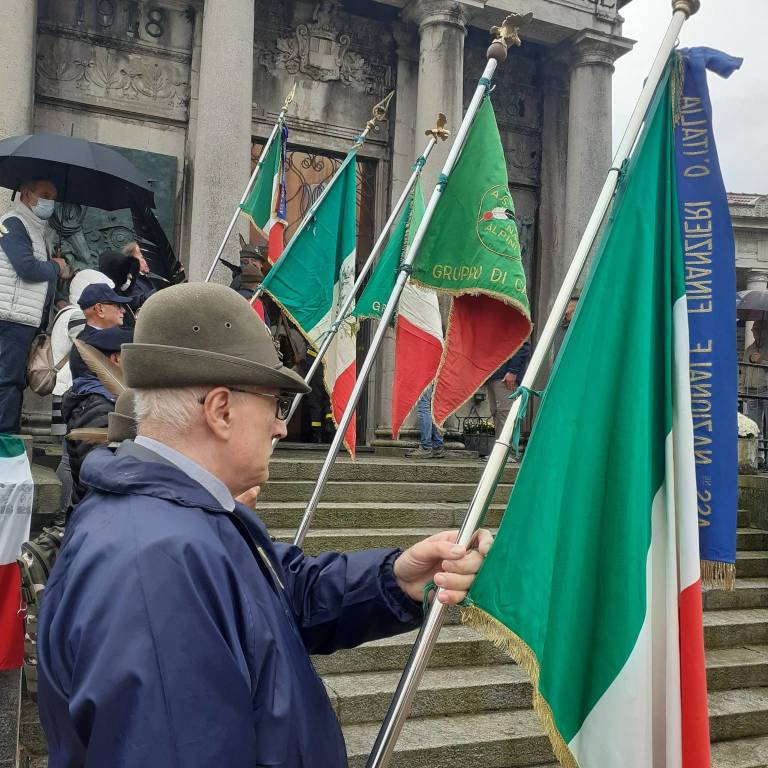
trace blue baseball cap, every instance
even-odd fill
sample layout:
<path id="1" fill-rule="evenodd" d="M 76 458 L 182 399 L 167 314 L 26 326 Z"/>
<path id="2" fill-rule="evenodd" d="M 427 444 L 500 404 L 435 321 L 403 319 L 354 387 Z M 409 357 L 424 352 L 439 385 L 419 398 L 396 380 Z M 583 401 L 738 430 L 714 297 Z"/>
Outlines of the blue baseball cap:
<path id="1" fill-rule="evenodd" d="M 81 309 L 86 309 L 98 303 L 121 304 L 127 304 L 131 302 L 132 298 L 119 295 L 105 283 L 93 283 L 85 288 L 81 294 L 78 303 Z"/>
<path id="2" fill-rule="evenodd" d="M 127 344 L 133 342 L 133 329 L 118 326 L 106 329 L 99 329 L 93 332 L 84 340 L 91 346 L 108 355 L 114 352 L 120 352 L 122 344 Z"/>

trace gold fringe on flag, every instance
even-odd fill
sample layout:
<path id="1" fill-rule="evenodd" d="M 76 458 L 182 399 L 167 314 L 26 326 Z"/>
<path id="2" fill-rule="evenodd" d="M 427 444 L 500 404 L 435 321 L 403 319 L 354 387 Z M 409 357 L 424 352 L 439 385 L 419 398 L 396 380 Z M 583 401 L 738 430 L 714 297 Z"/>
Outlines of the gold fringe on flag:
<path id="1" fill-rule="evenodd" d="M 533 691 L 533 708 L 540 720 L 558 761 L 563 768 L 579 768 L 578 763 L 557 728 L 550 706 L 539 690 L 539 662 L 531 648 L 518 636 L 495 618 L 475 606 L 461 608 L 461 617 L 462 623 L 478 631 L 500 649 L 509 655 L 517 664 L 523 668 L 531 680 Z"/>
<path id="2" fill-rule="evenodd" d="M 700 560 L 702 585 L 707 588 L 728 591 L 734 591 L 736 580 L 736 569 L 735 564 L 709 560 Z"/>

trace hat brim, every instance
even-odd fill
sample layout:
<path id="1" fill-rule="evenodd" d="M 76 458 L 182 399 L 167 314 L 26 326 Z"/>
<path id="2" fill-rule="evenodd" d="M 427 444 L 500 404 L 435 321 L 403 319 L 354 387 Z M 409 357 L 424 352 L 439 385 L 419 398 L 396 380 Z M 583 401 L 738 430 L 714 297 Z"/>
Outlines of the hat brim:
<path id="1" fill-rule="evenodd" d="M 282 365 L 275 368 L 242 358 L 208 351 L 163 345 L 139 343 L 129 343 L 122 346 L 121 364 L 124 372 L 126 386 L 132 388 L 170 388 L 192 386 L 255 385 L 273 388 L 283 393 L 307 393 L 312 390 L 297 373 Z"/>

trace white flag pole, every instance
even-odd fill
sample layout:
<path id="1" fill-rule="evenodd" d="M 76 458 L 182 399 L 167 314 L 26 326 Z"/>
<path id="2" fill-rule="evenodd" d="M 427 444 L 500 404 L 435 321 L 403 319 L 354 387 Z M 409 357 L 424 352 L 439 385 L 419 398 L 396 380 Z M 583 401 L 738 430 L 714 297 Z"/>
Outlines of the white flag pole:
<path id="1" fill-rule="evenodd" d="M 602 222 L 610 206 L 619 178 L 622 165 L 628 159 L 642 128 L 648 108 L 685 20 L 699 9 L 700 0 L 673 0 L 673 15 L 615 157 L 607 178 L 544 328 L 529 365 L 521 383 L 521 387 L 532 387 L 553 341 L 560 320 L 598 234 Z M 398 738 L 408 716 L 413 699 L 427 665 L 444 619 L 446 606 L 437 600 L 436 594 L 423 624 L 365 768 L 383 768 L 389 765 Z M 457 538 L 457 544 L 469 546 L 497 485 L 498 478 L 506 463 L 520 403 L 518 398 L 514 402 L 473 496 Z"/>
<path id="2" fill-rule="evenodd" d="M 204 281 L 206 283 L 210 281 L 228 240 L 240 215 L 240 207 L 245 201 L 250 193 L 262 167 L 262 160 L 267 154 L 273 142 L 282 128 L 288 109 L 295 96 L 296 81 L 285 100 L 276 122 L 260 154 L 259 158 L 235 210 L 218 249 L 213 259 Z"/>
<path id="3" fill-rule="evenodd" d="M 449 133 L 443 128 L 436 128 L 426 132 L 431 137 L 424 150 L 416 162 L 413 172 L 390 214 L 365 263 L 361 268 L 351 289 L 338 313 L 336 318 L 324 337 L 315 358 L 304 379 L 307 384 L 313 379 L 321 364 L 325 354 L 342 324 L 350 312 L 357 293 L 365 280 L 384 244 L 388 239 L 390 230 L 422 172 L 421 171 L 437 141 L 436 135 L 444 141 Z M 304 396 L 303 392 L 294 397 L 286 422 L 291 420 Z M 273 438 L 273 448 L 279 442 L 279 438 Z"/>

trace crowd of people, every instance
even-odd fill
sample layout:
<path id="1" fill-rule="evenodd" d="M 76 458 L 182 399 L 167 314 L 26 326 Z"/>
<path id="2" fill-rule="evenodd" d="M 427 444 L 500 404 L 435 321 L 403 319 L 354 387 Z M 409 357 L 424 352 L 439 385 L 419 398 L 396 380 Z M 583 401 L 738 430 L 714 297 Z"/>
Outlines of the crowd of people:
<path id="1" fill-rule="evenodd" d="M 47 736 L 50 766 L 118 765 L 314 765 L 332 768 L 347 765 L 344 741 L 329 698 L 309 659 L 309 653 L 326 653 L 413 629 L 421 622 L 424 593 L 450 605 L 463 600 L 491 544 L 491 534 L 481 530 L 470 548 L 455 545 L 455 530 L 436 534 L 403 551 L 394 548 L 308 557 L 298 547 L 274 542 L 253 508 L 259 489 L 268 478 L 273 439 L 286 437 L 286 415 L 296 393 L 311 393 L 301 374 L 283 362 L 269 328 L 271 308 L 267 302 L 250 305 L 238 293 L 250 295 L 269 266 L 258 252 L 246 253 L 233 290 L 217 284 L 186 283 L 155 292 L 139 245 L 100 254 L 97 269 L 68 274 L 65 262 L 48 255 L 44 230 L 57 193 L 50 181 L 32 181 L 22 187 L 20 199 L 0 221 L 0 431 L 18 433 L 28 352 L 40 330 L 49 329 L 54 398 L 67 439 L 59 476 L 71 479 L 59 531 L 45 533 L 39 547 L 51 553 L 52 571 L 43 584 L 31 583 L 35 557 L 21 558 L 28 638 L 33 646 L 40 716 Z M 54 286 L 59 277 L 70 279 L 68 300 L 54 310 Z"/>

